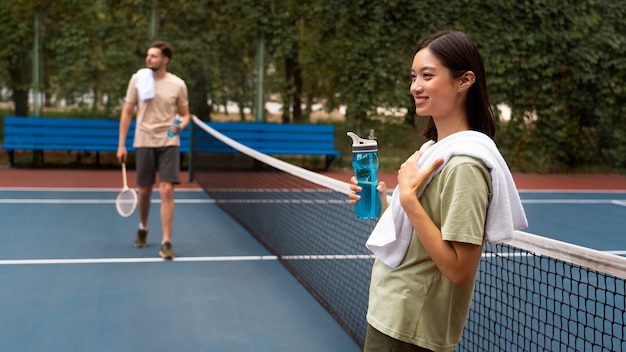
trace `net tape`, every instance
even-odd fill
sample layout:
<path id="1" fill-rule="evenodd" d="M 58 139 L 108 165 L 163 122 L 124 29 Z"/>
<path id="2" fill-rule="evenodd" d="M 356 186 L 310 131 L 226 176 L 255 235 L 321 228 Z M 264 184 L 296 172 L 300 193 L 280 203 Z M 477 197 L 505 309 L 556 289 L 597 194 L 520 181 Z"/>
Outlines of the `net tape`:
<path id="1" fill-rule="evenodd" d="M 247 165 L 272 165 L 262 170 L 253 167 L 243 173 L 230 169 L 219 170 L 214 158 L 223 158 L 209 153 L 194 154 L 194 176 L 216 203 L 242 225 L 276 256 L 339 322 L 358 344 L 362 345 L 365 338 L 368 291 L 373 258 L 364 245 L 375 224 L 375 220 L 357 220 L 345 195 L 350 191 L 347 183 L 304 169 L 250 149 L 221 134 L 195 117 L 194 139 L 216 138 L 255 160 Z M 625 303 L 626 258 L 589 249 L 517 231 L 516 239 L 506 244 L 486 245 L 481 262 L 470 315 L 457 351 L 611 351 L 626 350 Z"/>

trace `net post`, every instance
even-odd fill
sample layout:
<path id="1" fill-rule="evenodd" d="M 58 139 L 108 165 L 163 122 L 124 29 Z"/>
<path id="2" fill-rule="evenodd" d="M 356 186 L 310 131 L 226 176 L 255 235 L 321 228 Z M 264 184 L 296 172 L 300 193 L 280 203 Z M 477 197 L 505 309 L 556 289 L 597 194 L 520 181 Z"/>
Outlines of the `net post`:
<path id="1" fill-rule="evenodd" d="M 193 183 L 194 179 L 193 157 L 194 153 L 194 141 L 195 127 L 194 129 L 196 115 L 192 115 L 192 120 L 190 124 L 190 136 L 189 143 L 188 166 L 188 181 L 190 184 Z"/>

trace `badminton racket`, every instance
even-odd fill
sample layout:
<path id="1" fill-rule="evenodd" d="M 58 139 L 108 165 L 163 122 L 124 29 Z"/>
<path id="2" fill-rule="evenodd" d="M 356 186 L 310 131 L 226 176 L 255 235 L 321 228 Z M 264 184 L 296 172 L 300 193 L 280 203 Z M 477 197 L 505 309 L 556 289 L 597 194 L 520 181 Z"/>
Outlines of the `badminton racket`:
<path id="1" fill-rule="evenodd" d="M 138 202 L 137 194 L 135 190 L 128 187 L 127 180 L 126 171 L 126 167 L 125 163 L 122 163 L 123 184 L 123 188 L 116 198 L 116 207 L 119 214 L 124 217 L 128 217 L 133 214 Z"/>

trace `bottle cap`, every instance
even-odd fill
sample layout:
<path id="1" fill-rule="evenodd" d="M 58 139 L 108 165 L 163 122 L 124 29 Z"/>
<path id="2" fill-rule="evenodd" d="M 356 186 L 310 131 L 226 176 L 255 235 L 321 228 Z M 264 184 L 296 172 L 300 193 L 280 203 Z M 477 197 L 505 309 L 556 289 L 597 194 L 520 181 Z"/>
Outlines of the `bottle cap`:
<path id="1" fill-rule="evenodd" d="M 353 141 L 352 148 L 353 152 L 372 152 L 377 151 L 377 143 L 374 136 L 374 129 L 371 129 L 367 140 L 359 137 L 358 135 L 353 132 L 347 132 L 347 134 Z"/>

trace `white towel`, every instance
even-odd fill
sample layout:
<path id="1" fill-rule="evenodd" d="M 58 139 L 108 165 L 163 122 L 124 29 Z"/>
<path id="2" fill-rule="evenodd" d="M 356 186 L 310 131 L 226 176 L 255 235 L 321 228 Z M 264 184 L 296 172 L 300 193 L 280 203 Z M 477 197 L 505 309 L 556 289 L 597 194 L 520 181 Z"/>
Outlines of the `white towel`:
<path id="1" fill-rule="evenodd" d="M 513 239 L 515 230 L 521 230 L 528 226 L 527 219 L 512 176 L 508 167 L 492 139 L 482 133 L 474 131 L 462 131 L 449 136 L 434 144 L 428 149 L 424 153 L 417 162 L 420 168 L 429 165 L 438 158 L 442 158 L 444 162 L 429 178 L 423 188 L 419 190 L 418 197 L 422 194 L 424 189 L 436 174 L 438 174 L 452 156 L 459 155 L 464 155 L 480 159 L 490 171 L 492 181 L 493 193 L 487 212 L 485 228 L 486 238 L 489 243 L 500 243 Z M 389 266 L 394 268 L 398 266 L 406 254 L 411 238 L 413 229 L 409 219 L 399 201 L 399 187 L 395 187 L 389 207 L 383 214 L 367 241 L 366 246 L 381 260 Z"/>
<path id="2" fill-rule="evenodd" d="M 137 75 L 138 77 L 135 86 L 137 88 L 139 99 L 142 101 L 153 99 L 155 95 L 155 82 L 152 70 L 148 68 L 144 68 L 137 71 Z"/>

